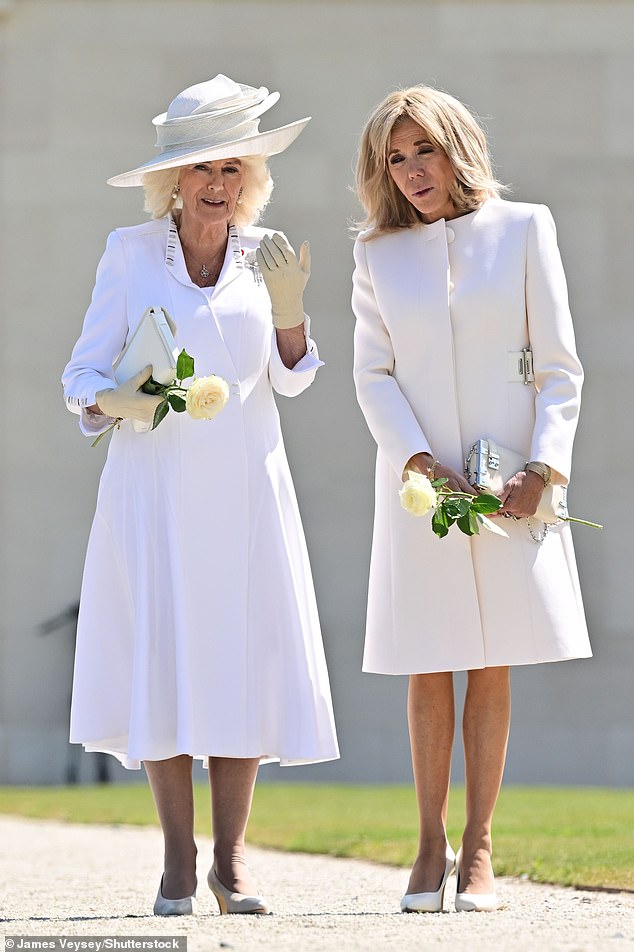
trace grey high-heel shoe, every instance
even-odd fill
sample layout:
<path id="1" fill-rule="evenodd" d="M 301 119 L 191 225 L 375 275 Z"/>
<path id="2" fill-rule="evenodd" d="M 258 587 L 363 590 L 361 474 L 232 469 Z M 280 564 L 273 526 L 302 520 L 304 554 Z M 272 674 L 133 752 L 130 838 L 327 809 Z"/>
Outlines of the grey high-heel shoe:
<path id="1" fill-rule="evenodd" d="M 176 916 L 193 915 L 197 912 L 196 889 L 191 896 L 178 899 L 169 899 L 164 897 L 162 893 L 163 877 L 161 877 L 161 881 L 159 887 L 153 910 L 154 916 Z"/>
<path id="2" fill-rule="evenodd" d="M 213 866 L 207 876 L 208 884 L 218 903 L 221 915 L 230 914 L 257 914 L 264 915 L 269 914 L 270 910 L 266 901 L 262 896 L 249 896 L 230 891 L 219 879 Z"/>

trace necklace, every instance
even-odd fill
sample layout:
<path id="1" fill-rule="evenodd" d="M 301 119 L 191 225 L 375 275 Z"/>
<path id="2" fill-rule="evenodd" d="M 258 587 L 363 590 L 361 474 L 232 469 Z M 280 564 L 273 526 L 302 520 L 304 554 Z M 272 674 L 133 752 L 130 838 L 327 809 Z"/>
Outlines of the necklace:
<path id="1" fill-rule="evenodd" d="M 216 281 L 222 268 L 222 264 L 226 253 L 226 248 L 221 249 L 216 255 L 215 261 L 211 262 L 210 267 L 192 254 L 191 250 L 183 246 L 183 250 L 187 261 L 193 262 L 194 268 L 198 270 L 196 283 L 207 284 L 210 278 L 213 278 L 212 283 Z"/>
<path id="2" fill-rule="evenodd" d="M 236 225 L 232 224 L 228 226 L 228 238 L 234 263 L 240 270 L 246 269 L 251 271 L 254 280 L 257 285 L 261 285 L 263 280 L 258 266 L 254 250 L 245 251 L 241 246 L 239 233 Z M 176 244 L 180 236 L 180 216 L 171 214 L 168 242 L 166 253 L 166 263 L 172 266 L 174 265 Z M 200 281 L 206 284 L 211 274 L 207 265 L 196 259 L 186 247 L 181 238 L 180 243 L 188 272 L 190 258 L 196 267 L 200 264 L 199 275 Z M 226 252 L 226 248 L 221 251 L 220 261 L 218 263 L 216 279 L 220 273 Z M 191 278 L 198 284 L 198 279 Z"/>
<path id="3" fill-rule="evenodd" d="M 186 267 L 193 282 L 201 287 L 215 284 L 221 272 L 225 257 L 227 246 L 226 242 L 211 254 L 215 255 L 209 265 L 193 254 L 189 245 L 181 236 L 182 215 L 171 216 L 180 241 Z"/>

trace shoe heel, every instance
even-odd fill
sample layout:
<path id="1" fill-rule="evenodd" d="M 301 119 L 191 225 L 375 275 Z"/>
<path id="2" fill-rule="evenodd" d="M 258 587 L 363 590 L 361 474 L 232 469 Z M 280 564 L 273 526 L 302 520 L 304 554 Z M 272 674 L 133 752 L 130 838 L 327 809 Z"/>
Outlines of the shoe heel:
<path id="1" fill-rule="evenodd" d="M 219 910 L 220 915 L 227 915 L 228 911 L 227 904 L 225 898 L 221 895 L 217 893 L 214 893 L 214 896 L 218 904 Z"/>

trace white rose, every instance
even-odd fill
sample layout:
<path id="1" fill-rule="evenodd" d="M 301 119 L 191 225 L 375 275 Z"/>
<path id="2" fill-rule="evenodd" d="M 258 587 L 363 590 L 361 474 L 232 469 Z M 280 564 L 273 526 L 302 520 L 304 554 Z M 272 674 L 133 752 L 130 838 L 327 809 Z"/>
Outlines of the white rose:
<path id="1" fill-rule="evenodd" d="M 402 508 L 414 516 L 423 516 L 437 505 L 437 495 L 428 477 L 414 471 L 408 471 L 408 478 L 399 493 Z"/>
<path id="2" fill-rule="evenodd" d="M 215 375 L 195 379 L 187 390 L 186 399 L 186 410 L 193 419 L 212 419 L 223 409 L 229 398 L 229 384 L 222 378 Z"/>

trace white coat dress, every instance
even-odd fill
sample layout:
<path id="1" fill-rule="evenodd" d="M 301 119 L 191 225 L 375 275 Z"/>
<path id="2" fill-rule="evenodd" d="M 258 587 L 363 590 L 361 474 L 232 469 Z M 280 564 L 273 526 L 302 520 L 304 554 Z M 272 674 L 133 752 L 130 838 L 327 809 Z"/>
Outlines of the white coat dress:
<path id="1" fill-rule="evenodd" d="M 78 626 L 70 741 L 115 755 L 127 768 L 181 754 L 277 760 L 286 765 L 329 760 L 338 756 L 329 686 L 308 556 L 272 390 L 293 397 L 312 384 L 319 362 L 314 343 L 308 338 L 308 354 L 291 370 L 284 366 L 277 350 L 268 292 L 245 264 L 245 254 L 257 247 L 265 230 L 248 227 L 231 240 L 216 288 L 206 292 L 190 282 L 174 222 L 167 218 L 115 231 L 109 237 L 82 332 L 63 377 L 67 406 L 80 414 L 81 429 L 91 436 L 108 424 L 86 412 L 99 390 L 113 382 L 112 364 L 148 305 L 163 305 L 177 323 L 176 343 L 194 357 L 197 377 L 217 373 L 229 382 L 232 395 L 222 412 L 210 422 L 170 412 L 154 432 L 139 432 L 126 420 L 113 433 L 101 479 L 85 564 Z"/>
<path id="2" fill-rule="evenodd" d="M 427 452 L 461 473 L 466 449 L 478 438 L 489 438 L 532 459 L 546 462 L 568 480 L 583 377 L 576 351 L 565 280 L 552 217 L 547 207 L 490 199 L 478 210 L 453 220 L 417 226 L 356 243 L 353 306 L 356 315 L 354 372 L 359 403 L 377 444 L 375 517 L 370 574 L 364 666 L 365 671 L 392 674 L 424 673 L 529 664 L 590 656 L 590 650 L 569 524 L 557 524 L 539 546 L 530 536 L 526 521 L 500 520 L 508 540 L 483 530 L 470 539 L 454 526 L 443 540 L 432 534 L 429 517 L 414 517 L 400 507 L 399 492 L 404 465 L 416 453 Z M 536 381 L 528 385 L 509 373 L 508 355 L 532 347 Z"/>

